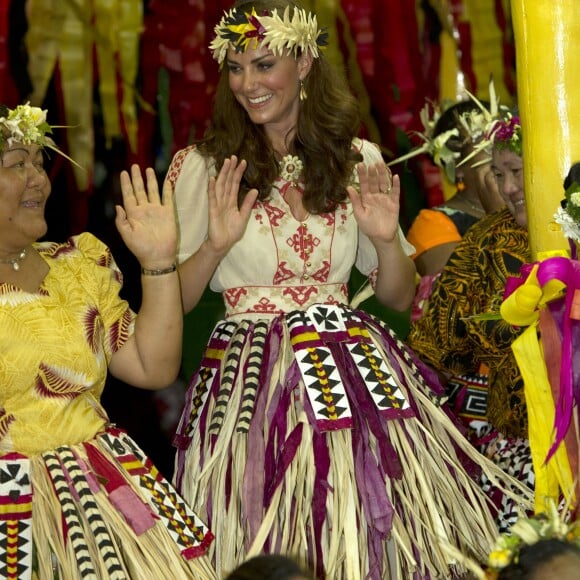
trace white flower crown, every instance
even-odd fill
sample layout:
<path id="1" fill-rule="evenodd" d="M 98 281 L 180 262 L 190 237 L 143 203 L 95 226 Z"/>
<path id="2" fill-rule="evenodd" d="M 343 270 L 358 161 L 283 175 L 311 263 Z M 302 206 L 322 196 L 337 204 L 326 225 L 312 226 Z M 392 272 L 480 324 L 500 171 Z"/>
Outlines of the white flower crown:
<path id="1" fill-rule="evenodd" d="M 22 105 L 19 105 L 14 109 L 7 108 L 7 114 L 0 117 L 0 153 L 3 153 L 6 143 L 11 148 L 15 142 L 27 145 L 36 144 L 53 150 L 78 166 L 78 164 L 61 150 L 50 136 L 53 128 L 61 128 L 63 127 L 52 126 L 46 121 L 47 111 L 40 108 L 32 106 L 28 102 Z"/>
<path id="2" fill-rule="evenodd" d="M 18 106 L 14 109 L 8 109 L 6 116 L 0 117 L 0 148 L 2 148 L 5 141 L 10 148 L 14 142 L 19 142 L 26 145 L 34 144 L 45 145 L 48 141 L 53 142 L 47 134 L 51 133 L 52 129 L 46 121 L 47 111 L 37 107 L 33 107 L 28 103 Z"/>
<path id="3" fill-rule="evenodd" d="M 214 58 L 221 66 L 225 59 L 228 48 L 232 47 L 238 52 L 244 52 L 249 49 L 255 49 L 260 44 L 267 46 L 276 54 L 283 56 L 286 52 L 290 52 L 297 56 L 299 49 L 302 53 L 309 51 L 315 59 L 319 56 L 319 48 L 327 44 L 327 34 L 326 29 L 319 29 L 315 15 L 302 9 L 294 8 L 292 19 L 290 17 L 290 7 L 286 7 L 282 18 L 275 9 L 271 12 L 258 15 L 254 8 L 250 14 L 235 8 L 225 12 L 223 17 L 214 29 L 215 37 L 209 46 Z"/>
<path id="4" fill-rule="evenodd" d="M 435 127 L 442 114 L 455 103 L 449 102 L 439 104 L 427 103 L 420 112 L 420 118 L 424 128 L 424 132 L 413 132 L 422 140 L 422 144 L 414 148 L 406 154 L 389 162 L 388 166 L 407 160 L 421 154 L 426 154 L 430 156 L 435 164 L 445 171 L 447 177 L 451 183 L 455 183 L 455 176 L 456 168 L 465 164 L 483 151 L 488 154 L 485 159 L 472 163 L 470 167 L 476 167 L 489 162 L 492 140 L 498 136 L 497 130 L 502 124 L 505 117 L 509 115 L 507 107 L 500 106 L 494 85 L 493 80 L 489 81 L 489 109 L 470 92 L 466 90 L 466 96 L 474 103 L 474 109 L 469 112 L 462 113 L 457 122 L 462 128 L 473 147 L 473 151 L 459 162 L 460 153 L 451 149 L 448 143 L 450 139 L 459 137 L 460 133 L 457 127 L 434 136 Z"/>

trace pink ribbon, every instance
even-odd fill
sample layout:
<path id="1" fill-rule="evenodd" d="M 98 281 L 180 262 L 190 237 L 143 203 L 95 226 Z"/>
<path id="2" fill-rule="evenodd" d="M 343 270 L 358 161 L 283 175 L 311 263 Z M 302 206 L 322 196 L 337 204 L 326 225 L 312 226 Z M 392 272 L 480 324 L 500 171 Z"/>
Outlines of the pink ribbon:
<path id="1" fill-rule="evenodd" d="M 574 403 L 580 406 L 580 381 L 574 381 L 575 369 L 580 370 L 580 353 L 575 354 L 573 350 L 573 320 L 580 320 L 580 310 L 577 305 L 580 295 L 580 261 L 559 256 L 546 259 L 538 263 L 532 264 L 524 264 L 520 269 L 521 277 L 511 277 L 507 279 L 504 295 L 504 300 L 526 281 L 533 267 L 538 265 L 537 276 L 539 286 L 543 289 L 546 284 L 552 281 L 559 281 L 567 288 L 564 296 L 552 300 L 550 305 L 553 309 L 557 310 L 564 306 L 564 310 L 561 317 L 556 318 L 558 328 L 562 338 L 562 348 L 560 372 L 560 386 L 555 412 L 555 440 L 546 458 L 547 462 L 565 437 L 570 425 Z"/>

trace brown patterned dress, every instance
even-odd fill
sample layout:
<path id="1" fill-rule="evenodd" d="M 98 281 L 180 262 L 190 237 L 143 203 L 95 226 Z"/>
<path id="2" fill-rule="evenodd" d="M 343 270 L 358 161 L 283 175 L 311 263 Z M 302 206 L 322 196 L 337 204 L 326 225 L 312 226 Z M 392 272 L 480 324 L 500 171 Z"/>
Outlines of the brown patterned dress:
<path id="1" fill-rule="evenodd" d="M 517 224 L 508 209 L 504 208 L 482 219 L 469 230 L 452 255 L 436 283 L 422 317 L 412 323 L 407 342 L 419 357 L 449 379 L 449 385 L 458 384 L 457 378 L 463 375 L 476 373 L 482 366 L 488 369 L 487 383 L 477 385 L 475 398 L 484 392 L 484 403 L 466 400 L 474 393 L 462 393 L 464 417 L 472 429 L 473 443 L 511 474 L 533 486 L 533 476 L 527 440 L 527 418 L 523 381 L 511 349 L 511 343 L 522 331 L 496 316 L 483 320 L 480 315 L 491 313 L 499 314 L 507 277 L 519 275 L 520 265 L 531 261 L 527 231 Z M 515 515 L 515 506 L 500 505 L 499 526 L 507 526 Z M 470 421 L 477 406 L 483 410 L 477 425 Z"/>

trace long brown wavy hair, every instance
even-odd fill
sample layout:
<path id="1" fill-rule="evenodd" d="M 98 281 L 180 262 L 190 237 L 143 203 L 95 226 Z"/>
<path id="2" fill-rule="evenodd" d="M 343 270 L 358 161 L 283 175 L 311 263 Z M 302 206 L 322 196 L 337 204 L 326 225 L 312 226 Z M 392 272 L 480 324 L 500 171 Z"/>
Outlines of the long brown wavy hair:
<path id="1" fill-rule="evenodd" d="M 304 206 L 311 213 L 322 213 L 334 210 L 340 202 L 347 198 L 346 187 L 351 181 L 353 168 L 363 156 L 352 148 L 352 141 L 360 129 L 360 119 L 357 101 L 351 93 L 344 76 L 333 68 L 322 53 L 314 59 L 309 74 L 304 80 L 304 87 L 308 95 L 306 101 L 301 101 L 295 135 L 287 145 L 290 153 L 299 157 L 304 165 L 305 190 L 303 197 Z M 228 156 L 235 155 L 247 161 L 247 168 L 243 177 L 240 198 L 251 188 L 259 189 L 258 199 L 263 200 L 269 197 L 272 185 L 279 175 L 279 167 L 275 152 L 262 127 L 251 122 L 242 106 L 238 103 L 229 87 L 228 70 L 223 66 L 214 101 L 211 125 L 197 144 L 200 154 L 214 159 L 218 170 Z M 254 8 L 258 14 L 277 8 L 280 15 L 288 5 L 292 9 L 301 7 L 291 0 L 243 0 L 235 3 L 236 8 L 249 12 Z"/>

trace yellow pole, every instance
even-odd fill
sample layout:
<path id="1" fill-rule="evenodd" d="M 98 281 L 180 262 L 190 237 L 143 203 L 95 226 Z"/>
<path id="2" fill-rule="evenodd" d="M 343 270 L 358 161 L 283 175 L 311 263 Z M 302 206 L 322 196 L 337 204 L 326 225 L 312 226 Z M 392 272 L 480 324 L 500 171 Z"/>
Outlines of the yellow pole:
<path id="1" fill-rule="evenodd" d="M 580 85 L 577 74 L 580 49 L 580 0 L 510 0 L 516 48 L 516 68 L 519 108 L 523 134 L 524 173 L 528 222 L 532 255 L 537 259 L 567 250 L 567 242 L 552 218 L 563 196 L 562 182 L 571 164 L 580 160 Z"/>
<path id="2" fill-rule="evenodd" d="M 529 234 L 533 259 L 540 261 L 556 254 L 567 254 L 568 244 L 559 227 L 553 221 L 553 216 L 563 196 L 563 180 L 571 164 L 580 160 L 580 88 L 576 76 L 578 55 L 580 48 L 580 2 L 576 0 L 510 0 L 516 49 L 516 67 L 518 98 L 523 137 L 524 175 Z M 578 476 L 571 472 L 571 463 L 576 465 L 577 457 L 571 462 L 562 445 L 556 455 L 545 465 L 546 445 L 551 445 L 554 420 L 556 410 L 545 365 L 534 365 L 539 357 L 531 354 L 533 343 L 529 342 L 519 353 L 528 357 L 522 368 L 530 426 L 530 445 L 536 478 L 536 512 L 547 510 L 547 500 L 551 497 L 557 504 L 561 491 L 567 498 L 573 491 L 568 483 Z"/>

